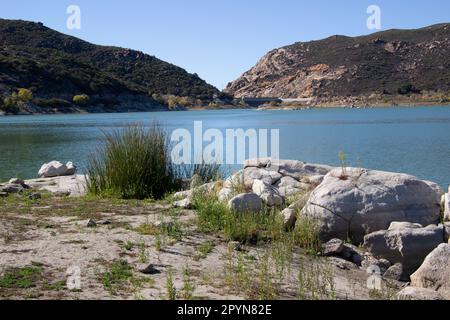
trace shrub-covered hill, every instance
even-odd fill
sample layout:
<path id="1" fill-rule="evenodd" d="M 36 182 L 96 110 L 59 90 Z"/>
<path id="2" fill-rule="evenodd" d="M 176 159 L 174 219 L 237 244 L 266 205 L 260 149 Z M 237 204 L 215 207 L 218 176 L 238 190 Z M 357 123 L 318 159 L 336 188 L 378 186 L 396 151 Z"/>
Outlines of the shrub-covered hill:
<path id="1" fill-rule="evenodd" d="M 109 111 L 117 111 L 121 108 L 151 109 L 160 107 L 165 102 L 160 96 L 188 97 L 193 100 L 211 100 L 214 95 L 221 95 L 220 91 L 199 78 L 196 74 L 190 74 L 183 69 L 141 52 L 117 47 L 99 46 L 55 31 L 44 26 L 43 24 L 18 20 L 8 20 L 0 19 L 0 94 L 3 100 L 21 88 L 30 89 L 33 94 L 33 100 L 31 104 L 42 108 L 59 109 L 69 109 L 77 105 L 73 101 L 75 95 L 87 95 L 90 99 L 82 104 L 77 104 L 79 108 L 91 109 L 96 107 L 110 109 Z"/>

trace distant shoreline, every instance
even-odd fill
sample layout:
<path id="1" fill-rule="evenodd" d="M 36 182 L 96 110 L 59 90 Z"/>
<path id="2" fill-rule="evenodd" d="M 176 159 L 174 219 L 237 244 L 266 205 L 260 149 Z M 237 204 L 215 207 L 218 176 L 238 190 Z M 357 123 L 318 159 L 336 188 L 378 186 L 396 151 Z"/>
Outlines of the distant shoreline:
<path id="1" fill-rule="evenodd" d="M 153 112 L 184 112 L 205 111 L 209 110 L 213 111 L 226 110 L 241 110 L 272 111 L 287 111 L 300 110 L 323 109 L 336 109 L 340 108 L 345 109 L 361 109 L 384 108 L 404 108 L 427 107 L 450 107 L 450 102 L 441 103 L 439 102 L 422 102 L 396 103 L 379 103 L 363 105 L 346 105 L 339 103 L 325 103 L 314 105 L 302 105 L 298 104 L 273 106 L 263 105 L 259 107 L 248 107 L 231 105 L 227 105 L 213 108 L 200 106 L 176 110 L 162 109 L 147 110 L 145 109 L 131 109 L 127 110 L 123 109 L 115 111 L 99 110 L 89 112 L 89 111 L 78 109 L 71 109 L 70 111 L 38 112 L 23 112 L 16 114 L 7 114 L 0 112 L 0 117 L 19 116 L 59 115 L 72 114 L 119 114 L 130 113 Z"/>

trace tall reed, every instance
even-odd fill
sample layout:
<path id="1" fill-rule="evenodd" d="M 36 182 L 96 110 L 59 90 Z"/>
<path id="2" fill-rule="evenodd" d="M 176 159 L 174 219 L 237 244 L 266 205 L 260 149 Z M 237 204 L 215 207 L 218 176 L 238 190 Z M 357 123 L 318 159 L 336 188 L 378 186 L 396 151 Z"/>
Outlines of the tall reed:
<path id="1" fill-rule="evenodd" d="M 180 185 L 179 175 L 170 158 L 170 145 L 166 131 L 155 121 L 147 128 L 137 124 L 128 125 L 122 129 L 113 131 L 104 135 L 104 144 L 89 156 L 86 173 L 88 177 L 87 182 L 87 190 L 90 194 L 102 196 L 112 196 L 127 199 L 161 199 L 167 193 L 176 190 Z"/>

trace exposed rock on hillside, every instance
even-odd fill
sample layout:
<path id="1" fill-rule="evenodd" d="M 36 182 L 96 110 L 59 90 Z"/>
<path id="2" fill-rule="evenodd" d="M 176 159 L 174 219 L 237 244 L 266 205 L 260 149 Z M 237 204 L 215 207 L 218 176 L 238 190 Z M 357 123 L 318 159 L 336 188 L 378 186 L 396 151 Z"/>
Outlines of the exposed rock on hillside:
<path id="1" fill-rule="evenodd" d="M 323 40 L 303 43 L 301 42 L 274 50 L 265 55 L 252 69 L 227 86 L 225 91 L 238 97 L 274 97 L 288 99 L 311 99 L 306 101 L 312 104 L 334 101 L 350 102 L 359 97 L 367 98 L 376 96 L 381 100 L 394 100 L 396 96 L 427 92 L 441 92 L 445 97 L 450 91 L 450 24 L 441 24 L 417 30 L 391 30 L 360 37 L 333 36 Z"/>

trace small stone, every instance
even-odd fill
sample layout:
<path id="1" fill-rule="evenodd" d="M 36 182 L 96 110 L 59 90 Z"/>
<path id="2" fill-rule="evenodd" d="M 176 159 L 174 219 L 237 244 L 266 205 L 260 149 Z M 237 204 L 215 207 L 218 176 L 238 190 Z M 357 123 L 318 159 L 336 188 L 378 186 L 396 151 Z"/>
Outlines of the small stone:
<path id="1" fill-rule="evenodd" d="M 4 198 L 8 197 L 8 193 L 4 192 L 0 192 L 0 198 Z"/>
<path id="2" fill-rule="evenodd" d="M 32 200 L 37 200 L 42 198 L 42 197 L 41 193 L 33 193 L 29 195 L 29 199 Z"/>
<path id="3" fill-rule="evenodd" d="M 344 248 L 344 243 L 342 240 L 338 239 L 333 239 L 324 244 L 322 246 L 323 255 L 328 256 L 338 255 L 341 254 Z"/>
<path id="4" fill-rule="evenodd" d="M 396 263 L 387 269 L 383 276 L 386 279 L 393 280 L 401 282 L 409 282 L 409 278 L 407 274 L 403 271 L 403 265 L 400 263 Z"/>
<path id="5" fill-rule="evenodd" d="M 155 265 L 151 264 L 145 267 L 146 268 L 139 269 L 139 273 L 140 272 L 147 275 L 152 275 L 159 274 L 162 272 L 156 268 Z"/>
<path id="6" fill-rule="evenodd" d="M 93 228 L 97 226 L 97 224 L 94 220 L 90 219 L 87 224 L 88 229 L 89 228 Z"/>

